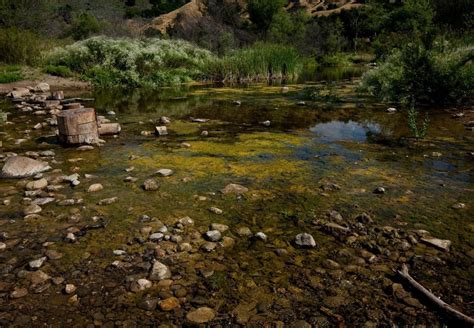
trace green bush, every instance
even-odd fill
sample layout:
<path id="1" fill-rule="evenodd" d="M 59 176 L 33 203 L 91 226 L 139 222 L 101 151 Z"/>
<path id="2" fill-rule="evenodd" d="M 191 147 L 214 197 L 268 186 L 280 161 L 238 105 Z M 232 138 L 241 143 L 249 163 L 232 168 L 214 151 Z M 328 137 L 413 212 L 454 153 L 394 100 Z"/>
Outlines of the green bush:
<path id="1" fill-rule="evenodd" d="M 187 42 L 179 40 L 166 40 L 151 38 L 141 40 L 124 38 L 114 39 L 103 37 L 94 37 L 62 48 L 58 48 L 49 53 L 47 60 L 50 65 L 67 67 L 72 71 L 81 75 L 98 86 L 104 87 L 108 86 L 153 87 L 187 82 L 203 75 L 202 69 L 204 63 L 211 62 L 216 58 L 211 52 L 194 46 Z"/>
<path id="2" fill-rule="evenodd" d="M 60 65 L 56 66 L 57 65 L 48 65 L 44 67 L 43 71 L 48 74 L 56 76 L 65 77 L 69 77 L 73 76 L 73 73 L 68 67 Z"/>
<path id="3" fill-rule="evenodd" d="M 400 50 L 396 49 L 379 67 L 364 74 L 362 80 L 361 89 L 370 93 L 385 101 L 400 101 L 408 103 L 435 104 L 472 102 L 474 98 L 474 46 L 452 47 L 447 41 L 438 41 L 431 50 L 416 42 L 409 44 Z"/>
<path id="4" fill-rule="evenodd" d="M 23 79 L 22 73 L 20 67 L 16 65 L 9 65 L 7 66 L 0 66 L 0 83 L 9 83 L 18 81 Z"/>
<path id="5" fill-rule="evenodd" d="M 42 51 L 49 46 L 49 43 L 34 33 L 29 31 L 21 30 L 14 28 L 8 28 L 6 29 L 0 29 L 0 62 L 11 64 L 36 65 L 42 60 Z"/>
<path id="6" fill-rule="evenodd" d="M 89 13 L 83 12 L 77 16 L 74 20 L 72 25 L 69 31 L 69 35 L 75 40 L 79 40 L 84 39 L 92 35 L 98 33 L 101 29 L 100 25 L 96 17 Z"/>
<path id="7" fill-rule="evenodd" d="M 257 43 L 250 47 L 238 50 L 235 52 L 220 59 L 209 62 L 204 71 L 205 77 L 213 80 L 224 81 L 250 81 L 261 80 L 284 79 L 292 80 L 297 78 L 302 69 L 302 61 L 297 51 L 293 48 L 289 46 L 263 43 Z"/>

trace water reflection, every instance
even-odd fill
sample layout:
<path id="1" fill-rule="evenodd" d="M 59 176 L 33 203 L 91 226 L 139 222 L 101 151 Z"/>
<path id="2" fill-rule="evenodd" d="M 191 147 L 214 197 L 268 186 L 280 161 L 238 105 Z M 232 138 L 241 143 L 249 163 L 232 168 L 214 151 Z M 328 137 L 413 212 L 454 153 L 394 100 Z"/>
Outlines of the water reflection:
<path id="1" fill-rule="evenodd" d="M 353 141 L 364 142 L 370 134 L 377 134 L 381 132 L 381 128 L 379 124 L 366 122 L 362 123 L 356 122 L 350 120 L 347 122 L 337 121 L 333 121 L 326 123 L 321 123 L 316 125 L 310 129 L 310 131 L 316 133 L 321 140 L 329 142 L 334 141 L 340 141 L 344 140 Z"/>

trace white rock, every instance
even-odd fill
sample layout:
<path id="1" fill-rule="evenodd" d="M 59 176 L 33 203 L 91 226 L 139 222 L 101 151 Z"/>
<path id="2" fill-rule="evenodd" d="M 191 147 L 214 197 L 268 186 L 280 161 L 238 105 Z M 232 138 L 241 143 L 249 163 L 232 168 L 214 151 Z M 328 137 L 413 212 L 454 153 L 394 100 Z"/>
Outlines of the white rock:
<path id="1" fill-rule="evenodd" d="M 153 281 L 157 281 L 171 278 L 171 272 L 169 268 L 165 265 L 162 263 L 158 261 L 156 261 L 153 265 L 150 275 L 149 279 Z"/>
<path id="2" fill-rule="evenodd" d="M 161 169 L 159 170 L 155 173 L 155 174 L 159 175 L 163 177 L 171 176 L 174 173 L 173 170 L 169 169 Z"/>
<path id="3" fill-rule="evenodd" d="M 39 269 L 44 263 L 47 259 L 47 257 L 42 257 L 40 258 L 29 262 L 29 264 L 28 264 L 30 269 Z"/>
<path id="4" fill-rule="evenodd" d="M 2 169 L 1 173 L 1 177 L 6 178 L 21 178 L 30 177 L 43 172 L 50 170 L 52 168 L 45 162 L 39 161 L 26 157 L 18 156 L 14 156 L 7 159 Z"/>
<path id="5" fill-rule="evenodd" d="M 295 244 L 301 247 L 308 247 L 312 248 L 316 246 L 316 243 L 312 235 L 311 235 L 307 233 L 299 233 L 295 238 Z"/>
<path id="6" fill-rule="evenodd" d="M 102 184 L 98 183 L 97 184 L 93 184 L 88 188 L 88 192 L 90 193 L 92 192 L 96 192 L 100 191 L 104 189 Z"/>

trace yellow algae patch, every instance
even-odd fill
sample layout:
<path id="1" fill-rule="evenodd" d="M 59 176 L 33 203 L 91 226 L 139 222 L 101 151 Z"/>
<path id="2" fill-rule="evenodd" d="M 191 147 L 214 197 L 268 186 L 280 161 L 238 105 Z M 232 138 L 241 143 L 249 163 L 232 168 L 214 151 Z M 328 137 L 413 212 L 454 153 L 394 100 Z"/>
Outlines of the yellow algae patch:
<path id="1" fill-rule="evenodd" d="M 233 163 L 230 166 L 232 174 L 237 176 L 246 177 L 250 177 L 257 179 L 277 178 L 293 176 L 303 176 L 305 162 L 281 159 L 277 159 L 273 160 L 260 162 L 244 161 Z"/>
<path id="2" fill-rule="evenodd" d="M 174 132 L 181 135 L 186 134 L 196 134 L 200 132 L 200 126 L 202 126 L 202 124 L 201 124 L 190 122 L 181 121 L 177 120 L 179 121 L 174 121 L 169 125 L 169 129 Z"/>

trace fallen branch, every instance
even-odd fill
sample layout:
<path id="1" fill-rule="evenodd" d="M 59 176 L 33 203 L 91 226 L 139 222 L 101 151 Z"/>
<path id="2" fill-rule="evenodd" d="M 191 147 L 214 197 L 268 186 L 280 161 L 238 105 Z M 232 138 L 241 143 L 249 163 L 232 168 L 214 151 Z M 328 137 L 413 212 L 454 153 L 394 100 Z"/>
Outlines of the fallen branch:
<path id="1" fill-rule="evenodd" d="M 398 270 L 398 274 L 407 281 L 410 285 L 412 287 L 416 290 L 422 294 L 429 300 L 455 319 L 465 323 L 472 327 L 474 326 L 474 319 L 458 311 L 437 297 L 419 283 L 412 277 L 410 275 L 408 271 L 408 267 L 403 263 L 402 270 Z"/>

